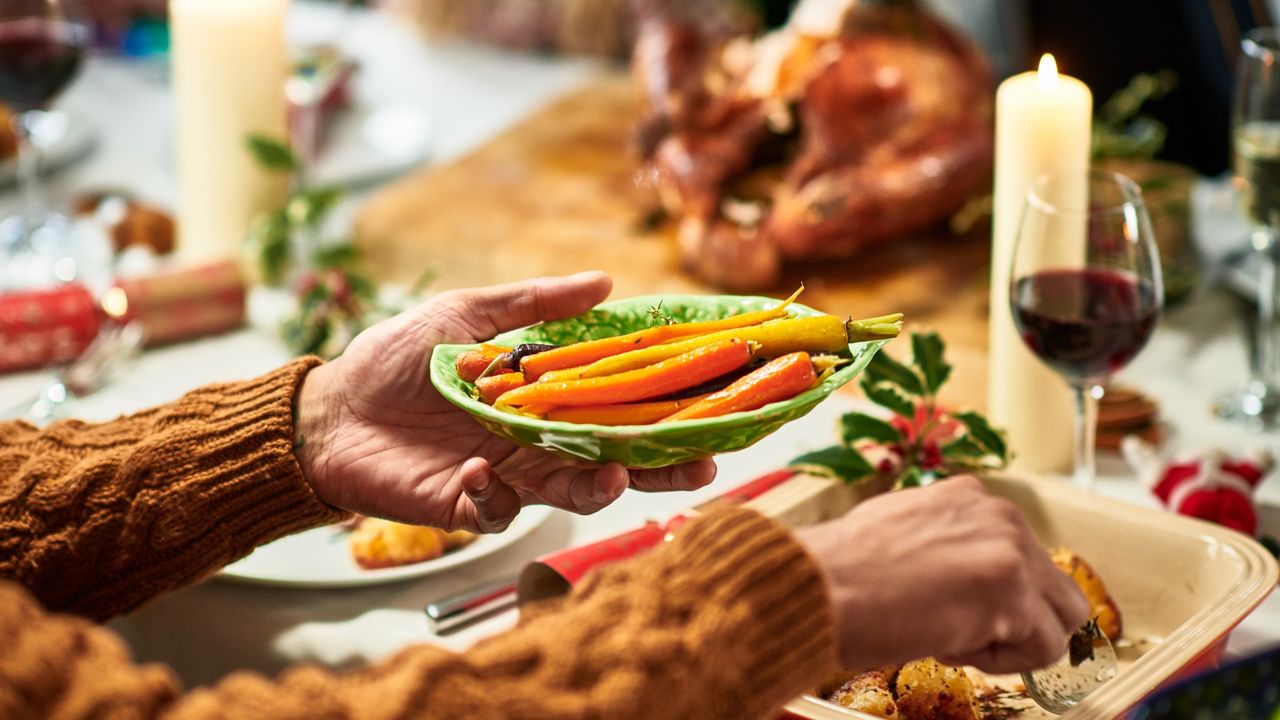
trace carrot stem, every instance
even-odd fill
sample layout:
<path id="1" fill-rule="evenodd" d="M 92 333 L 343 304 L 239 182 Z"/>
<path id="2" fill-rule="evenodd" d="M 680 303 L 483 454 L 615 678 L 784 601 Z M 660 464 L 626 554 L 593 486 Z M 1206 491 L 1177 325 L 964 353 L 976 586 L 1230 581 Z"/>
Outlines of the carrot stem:
<path id="1" fill-rule="evenodd" d="M 736 369 L 750 361 L 751 350 L 747 342 L 734 338 L 700 347 L 692 351 L 646 367 L 605 377 L 559 382 L 537 382 L 513 389 L 500 397 L 495 405 L 518 406 L 544 404 L 563 406 L 584 406 L 614 404 L 648 400 L 695 386 Z"/>
<path id="2" fill-rule="evenodd" d="M 656 326 L 628 334 L 573 344 L 527 357 L 522 361 L 521 368 L 530 381 L 538 380 L 545 372 L 585 365 L 606 357 L 667 342 L 729 329 L 751 326 L 787 316 L 787 307 L 804 291 L 802 286 L 788 299 L 772 309 L 749 312 L 717 320 Z"/>
<path id="3" fill-rule="evenodd" d="M 776 359 L 732 384 L 723 390 L 709 395 L 700 401 L 663 419 L 662 423 L 683 420 L 716 417 L 730 413 L 754 410 L 770 403 L 788 399 L 814 386 L 818 382 L 809 353 L 797 352 Z"/>

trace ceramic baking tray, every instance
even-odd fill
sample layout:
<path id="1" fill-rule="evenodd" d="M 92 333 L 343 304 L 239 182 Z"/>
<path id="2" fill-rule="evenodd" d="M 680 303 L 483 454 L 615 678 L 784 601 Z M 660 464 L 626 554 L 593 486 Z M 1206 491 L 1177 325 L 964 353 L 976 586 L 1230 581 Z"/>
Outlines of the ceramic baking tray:
<path id="1" fill-rule="evenodd" d="M 1230 631 L 1275 588 L 1280 572 L 1275 559 L 1254 540 L 1219 526 L 1165 512 L 1142 508 L 1085 493 L 1059 481 L 1013 476 L 995 476 L 985 480 L 990 490 L 1020 506 L 1044 546 L 1068 546 L 1086 558 L 1100 573 L 1124 615 L 1126 644 L 1119 675 L 1063 717 L 1072 720 L 1120 718 L 1151 692 L 1175 679 L 1218 663 Z M 837 517 L 869 494 L 833 481 L 807 476 L 799 476 L 753 501 L 752 506 L 794 527 Z M 868 717 L 807 696 L 787 705 L 788 716 L 818 720 L 845 720 Z M 1038 709 L 1020 715 L 1020 720 L 1040 717 Z"/>

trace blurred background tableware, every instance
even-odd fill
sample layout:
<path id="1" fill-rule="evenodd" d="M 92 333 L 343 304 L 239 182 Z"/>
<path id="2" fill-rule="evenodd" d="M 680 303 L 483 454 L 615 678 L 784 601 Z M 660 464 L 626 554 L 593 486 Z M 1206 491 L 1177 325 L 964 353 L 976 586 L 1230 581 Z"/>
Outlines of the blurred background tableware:
<path id="1" fill-rule="evenodd" d="M 1260 28 L 1249 33 L 1242 41 L 1233 114 L 1233 170 L 1245 213 L 1255 226 L 1249 238 L 1257 266 L 1257 303 L 1256 346 L 1250 356 L 1250 376 L 1245 386 L 1219 403 L 1217 410 L 1220 415 L 1241 420 L 1254 429 L 1273 428 L 1280 420 L 1280 330 L 1276 325 L 1277 258 L 1277 235 L 1280 231 L 1280 66 L 1280 33 L 1270 28 Z"/>
<path id="2" fill-rule="evenodd" d="M 33 138 L 43 117 L 40 113 L 68 86 L 79 68 L 84 47 L 89 41 L 89 31 L 79 11 L 78 0 L 7 0 L 0 8 L 0 99 L 11 111 L 8 121 L 11 128 L 19 182 L 23 196 L 22 211 L 0 221 L 0 249 L 5 254 L 0 270 L 0 288 L 34 286 L 70 281 L 77 276 L 75 264 L 55 261 L 69 255 L 66 217 L 49 211 L 44 201 Z M 54 258 L 54 262 L 24 262 L 30 256 Z"/>
<path id="3" fill-rule="evenodd" d="M 1159 254 L 1139 187 L 1130 179 L 1108 171 L 1083 169 L 1042 176 L 1029 188 L 1010 275 L 1009 300 L 1014 321 L 1027 347 L 1070 384 L 1076 403 L 1076 442 L 1074 458 L 1074 481 L 1080 488 L 1093 489 L 1097 400 L 1102 397 L 1104 383 L 1133 359 L 1153 333 L 1163 299 Z"/>

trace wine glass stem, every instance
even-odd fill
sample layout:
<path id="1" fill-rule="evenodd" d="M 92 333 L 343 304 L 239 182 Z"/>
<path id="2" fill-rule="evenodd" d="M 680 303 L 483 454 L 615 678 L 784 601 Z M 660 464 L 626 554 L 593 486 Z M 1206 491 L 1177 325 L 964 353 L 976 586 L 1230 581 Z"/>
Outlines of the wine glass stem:
<path id="1" fill-rule="evenodd" d="M 1280 368 L 1278 362 L 1277 333 L 1276 323 L 1277 271 L 1275 254 L 1276 248 L 1276 231 L 1267 230 L 1256 233 L 1253 242 L 1259 261 L 1256 346 L 1253 356 L 1252 380 L 1266 387 L 1273 387 L 1280 378 Z"/>
<path id="2" fill-rule="evenodd" d="M 11 123 L 15 138 L 18 179 L 22 199 L 23 225 L 23 236 L 19 243 L 30 244 L 32 231 L 41 224 L 45 210 L 45 206 L 39 173 L 38 161 L 32 141 L 30 129 L 32 117 L 30 112 L 14 113 Z"/>
<path id="3" fill-rule="evenodd" d="M 1080 384 L 1071 386 L 1076 401 L 1075 428 L 1075 445 L 1073 481 L 1076 486 L 1089 492 L 1093 492 L 1095 476 L 1095 456 L 1097 413 L 1097 401 L 1102 397 L 1103 389 L 1099 384 Z"/>

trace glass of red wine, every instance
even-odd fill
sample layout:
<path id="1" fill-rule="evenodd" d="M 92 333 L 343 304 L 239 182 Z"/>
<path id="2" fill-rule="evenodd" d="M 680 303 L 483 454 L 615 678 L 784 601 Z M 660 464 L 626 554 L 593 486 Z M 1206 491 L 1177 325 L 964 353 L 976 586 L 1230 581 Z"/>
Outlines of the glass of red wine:
<path id="1" fill-rule="evenodd" d="M 1097 401 L 1102 397 L 1104 384 L 1139 353 L 1153 332 L 1163 301 L 1159 256 L 1145 204 L 1137 184 L 1128 178 L 1105 170 L 1082 170 L 1042 176 L 1028 189 L 1011 272 L 1010 303 L 1015 325 L 1028 348 L 1068 383 L 1076 398 L 1075 484 L 1092 490 Z"/>
<path id="2" fill-rule="evenodd" d="M 49 211 L 43 200 L 37 161 L 32 144 L 32 130 L 39 116 L 72 80 L 80 64 L 83 49 L 90 39 L 88 27 L 75 0 L 3 0 L 0 4 L 0 101 L 13 112 L 12 129 L 16 140 L 18 177 L 23 202 L 21 214 L 0 221 L 0 241 L 11 258 L 24 252 L 57 253 L 64 248 L 67 232 L 65 218 Z"/>

